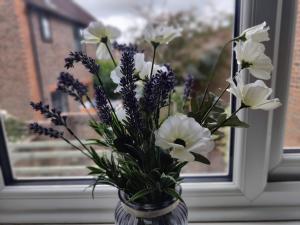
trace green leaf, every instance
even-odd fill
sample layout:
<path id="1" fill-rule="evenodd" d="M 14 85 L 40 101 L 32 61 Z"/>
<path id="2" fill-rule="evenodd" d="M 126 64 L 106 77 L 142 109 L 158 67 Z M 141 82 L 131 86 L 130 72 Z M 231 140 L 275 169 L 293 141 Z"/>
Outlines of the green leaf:
<path id="1" fill-rule="evenodd" d="M 164 188 L 167 187 L 174 186 L 176 184 L 176 180 L 171 176 L 166 175 L 163 173 L 160 179 L 161 186 Z"/>
<path id="2" fill-rule="evenodd" d="M 102 174 L 104 171 L 102 169 L 91 166 L 86 167 L 91 171 L 89 174 L 89 175 Z"/>
<path id="3" fill-rule="evenodd" d="M 210 161 L 205 157 L 200 154 L 193 152 L 189 152 L 195 157 L 195 161 L 197 161 L 207 165 L 210 165 Z"/>
<path id="4" fill-rule="evenodd" d="M 109 147 L 109 145 L 104 141 L 97 139 L 87 139 L 88 143 L 85 144 L 90 145 L 98 145 L 106 147 Z"/>
<path id="5" fill-rule="evenodd" d="M 249 126 L 248 124 L 242 121 L 235 115 L 234 115 L 223 124 L 222 127 L 230 126 L 231 127 L 237 127 L 248 128 Z"/>
<path id="6" fill-rule="evenodd" d="M 132 202 L 143 197 L 144 197 L 152 192 L 152 191 L 148 189 L 144 189 L 139 191 L 130 198 L 129 201 Z"/>
<path id="7" fill-rule="evenodd" d="M 167 188 L 163 190 L 165 191 L 164 192 L 175 198 L 180 200 L 180 201 L 184 202 L 180 195 L 172 188 Z"/>
<path id="8" fill-rule="evenodd" d="M 193 97 L 192 96 L 191 103 L 191 109 L 193 113 L 194 111 L 194 113 L 198 112 L 198 109 L 199 107 L 197 98 Z"/>

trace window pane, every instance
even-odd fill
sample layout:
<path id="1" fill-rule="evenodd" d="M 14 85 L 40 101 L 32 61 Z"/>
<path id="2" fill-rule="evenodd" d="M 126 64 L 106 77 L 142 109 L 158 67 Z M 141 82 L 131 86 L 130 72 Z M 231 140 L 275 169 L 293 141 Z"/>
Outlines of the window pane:
<path id="1" fill-rule="evenodd" d="M 43 16 L 41 16 L 41 20 L 42 32 L 43 38 L 46 40 L 50 40 L 51 38 L 51 33 L 49 21 L 47 17 Z"/>
<path id="2" fill-rule="evenodd" d="M 60 1 L 21 1 L 15 4 L 11 1 L 1 1 L 0 17 L 5 19 L 1 22 L 0 31 L 1 45 L 5 50 L 5 54 L 0 54 L 0 108 L 5 114 L 5 122 L 10 159 L 15 178 L 61 177 L 86 176 L 87 172 L 86 166 L 92 163 L 80 153 L 73 149 L 62 140 L 45 138 L 29 133 L 27 127 L 30 122 L 37 121 L 44 126 L 51 127 L 51 123 L 32 110 L 29 104 L 30 100 L 36 102 L 41 100 L 45 103 L 58 108 L 66 115 L 74 131 L 83 140 L 97 138 L 97 134 L 88 127 L 89 114 L 96 117 L 95 112 L 87 100 L 85 104 L 86 109 L 69 97 L 56 90 L 57 77 L 64 68 L 64 59 L 70 52 L 79 49 L 79 33 L 74 33 L 74 28 L 79 24 L 87 25 L 96 18 L 107 24 L 114 26 L 121 31 L 121 36 L 116 40 L 120 43 L 136 43 L 145 53 L 150 62 L 152 54 L 148 44 L 142 40 L 142 31 L 150 21 L 165 21 L 170 24 L 180 26 L 184 29 L 183 36 L 173 41 L 168 47 L 160 46 L 157 57 L 157 64 L 169 63 L 176 73 L 178 79 L 177 92 L 183 92 L 183 78 L 191 73 L 195 78 L 194 89 L 200 91 L 205 89 L 207 78 L 224 43 L 233 36 L 234 0 L 220 1 L 195 0 L 177 1 L 125 1 L 72 0 Z M 211 166 L 206 166 L 199 163 L 190 163 L 184 170 L 184 174 L 196 175 L 227 174 L 229 165 L 229 143 L 230 129 L 224 129 L 220 140 L 216 141 L 216 147 L 208 156 L 211 162 Z M 210 85 L 210 90 L 220 93 L 226 85 L 226 80 L 231 74 L 231 51 L 229 47 L 221 58 L 214 81 Z M 114 67 L 110 61 L 101 61 L 101 70 L 104 84 L 115 107 L 121 103 L 119 96 L 114 93 L 115 86 L 110 79 L 109 75 Z M 83 67 L 79 65 L 69 71 L 77 78 L 87 86 L 91 99 L 93 99 L 93 87 L 95 82 L 92 77 Z M 96 45 L 84 45 L 82 50 L 90 56 L 95 58 Z M 41 10 L 56 11 L 40 21 L 43 25 L 39 27 L 39 15 Z M 225 95 L 223 101 L 229 113 L 231 109 L 229 95 Z M 56 42 L 44 43 L 40 33 L 52 38 Z M 78 142 L 64 130 L 66 136 L 77 146 Z M 96 148 L 99 154 L 110 150 L 101 148 Z M 117 58 L 121 55 L 114 49 L 113 53 Z M 176 106 L 180 105 L 180 99 L 174 99 Z M 29 10 L 19 10 L 21 8 Z"/>
<path id="3" fill-rule="evenodd" d="M 297 151 L 300 147 L 300 119 L 299 114 L 300 110 L 299 106 L 300 92 L 300 38 L 300 9 L 298 6 L 297 12 L 296 29 L 295 31 L 294 48 L 292 66 L 290 84 L 289 88 L 288 107 L 286 119 L 285 136 L 285 140 L 284 145 L 286 149 L 293 150 Z M 300 6 L 300 1 L 298 1 L 298 5 Z"/>

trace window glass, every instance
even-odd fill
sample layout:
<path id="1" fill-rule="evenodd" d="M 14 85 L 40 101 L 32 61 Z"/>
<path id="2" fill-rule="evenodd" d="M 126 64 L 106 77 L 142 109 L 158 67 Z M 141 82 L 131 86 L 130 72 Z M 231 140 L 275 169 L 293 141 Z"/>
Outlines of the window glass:
<path id="1" fill-rule="evenodd" d="M 75 26 L 74 29 L 74 34 L 75 50 L 78 51 L 83 51 L 81 41 L 83 37 L 82 33 L 83 31 L 83 29 L 77 26 Z"/>
<path id="2" fill-rule="evenodd" d="M 62 112 L 68 112 L 68 101 L 67 94 L 62 92 L 62 91 L 57 90 L 53 92 L 52 91 L 51 96 L 52 106 Z"/>
<path id="3" fill-rule="evenodd" d="M 299 115 L 300 109 L 299 105 L 300 93 L 300 35 L 300 9 L 299 7 L 300 1 L 298 1 L 297 17 L 296 21 L 295 34 L 294 42 L 293 59 L 292 63 L 290 83 L 289 87 L 288 106 L 287 114 L 286 119 L 285 136 L 284 143 L 284 147 L 290 151 L 298 151 L 300 148 L 300 119 Z"/>
<path id="4" fill-rule="evenodd" d="M 76 134 L 83 139 L 98 137 L 88 126 L 89 114 L 97 116 L 87 101 L 84 108 L 70 97 L 56 91 L 57 75 L 64 70 L 64 59 L 71 51 L 78 50 L 74 44 L 74 26 L 79 23 L 87 26 L 89 22 L 97 19 L 108 25 L 114 26 L 121 31 L 121 36 L 117 39 L 118 43 L 136 43 L 139 48 L 144 50 L 147 60 L 151 60 L 152 54 L 148 44 L 142 40 L 142 32 L 146 25 L 152 21 L 164 21 L 175 26 L 183 27 L 183 36 L 171 42 L 169 46 L 161 46 L 157 54 L 157 64 L 169 63 L 176 73 L 178 80 L 176 91 L 183 92 L 183 79 L 190 73 L 194 76 L 194 89 L 204 91 L 206 84 L 207 78 L 223 45 L 233 34 L 234 0 L 221 1 L 217 0 L 153 1 L 129 1 L 67 0 L 63 1 L 50 1 L 56 7 L 38 4 L 28 14 L 28 10 L 18 10 L 12 1 L 4 1 L 4 5 L 14 11 L 13 13 L 0 9 L 0 18 L 6 18 L 5 26 L 0 26 L 0 36 L 6 50 L 5 56 L 0 54 L 0 109 L 4 115 L 10 160 L 15 178 L 66 177 L 86 176 L 88 170 L 84 168 L 91 163 L 85 156 L 70 147 L 64 141 L 56 139 L 49 139 L 29 133 L 27 127 L 30 122 L 37 121 L 46 126 L 51 126 L 50 121 L 43 118 L 31 109 L 29 101 L 37 102 L 41 100 L 45 103 L 58 108 L 66 115 Z M 230 129 L 222 129 L 222 139 L 216 141 L 215 149 L 207 155 L 211 162 L 210 167 L 199 163 L 190 163 L 184 170 L 185 175 L 227 175 L 230 161 L 229 141 L 230 137 Z M 222 57 L 216 73 L 216 77 L 210 86 L 211 90 L 219 94 L 226 85 L 226 79 L 231 75 L 231 50 L 229 47 Z M 119 96 L 114 93 L 115 86 L 109 76 L 114 67 L 110 61 L 101 61 L 101 69 L 104 85 L 108 91 L 114 106 L 120 104 Z M 69 72 L 86 85 L 93 101 L 93 86 L 95 82 L 92 77 L 82 66 L 78 65 Z M 55 35 L 55 43 L 44 43 L 40 40 L 38 26 L 38 15 L 44 10 L 55 11 L 47 17 L 41 17 L 42 32 L 44 37 L 48 39 Z M 83 50 L 91 57 L 95 57 L 96 46 L 90 45 L 85 45 Z M 231 110 L 229 95 L 224 95 L 223 102 L 227 107 L 227 112 Z M 5 36 L 1 35 L 10 27 L 13 22 L 15 28 Z M 28 1 L 22 0 L 20 5 L 26 9 Z M 99 154 L 109 150 L 101 148 L 97 148 Z M 19 17 L 32 22 L 19 25 L 23 21 Z M 117 58 L 121 55 L 114 49 L 113 53 Z M 180 106 L 180 99 L 175 99 L 176 103 Z M 80 34 L 76 32 L 76 42 Z M 19 51 L 25 52 L 21 58 Z M 67 136 L 73 143 L 72 136 Z"/>
<path id="5" fill-rule="evenodd" d="M 51 40 L 51 30 L 49 20 L 46 16 L 42 15 L 40 19 L 41 21 L 41 28 L 42 36 L 44 40 L 49 41 Z"/>

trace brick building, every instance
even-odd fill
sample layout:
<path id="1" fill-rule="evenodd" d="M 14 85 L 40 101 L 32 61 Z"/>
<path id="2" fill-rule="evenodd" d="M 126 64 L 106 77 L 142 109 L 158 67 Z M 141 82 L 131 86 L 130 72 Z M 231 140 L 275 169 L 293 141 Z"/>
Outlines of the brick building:
<path id="1" fill-rule="evenodd" d="M 87 26 L 94 18 L 72 1 L 58 0 L 0 0 L 0 73 L 0 109 L 5 110 L 10 114 L 24 120 L 36 118 L 39 116 L 34 114 L 29 106 L 29 101 L 37 101 L 41 100 L 64 111 L 70 111 L 74 112 L 79 111 L 79 106 L 62 93 L 55 91 L 57 77 L 64 68 L 64 59 L 70 51 L 79 50 L 85 50 L 93 53 L 80 44 L 80 30 Z M 75 76 L 88 85 L 92 85 L 92 78 L 83 68 L 79 66 L 72 72 Z"/>
<path id="2" fill-rule="evenodd" d="M 296 23 L 295 31 L 294 48 L 293 58 L 290 82 L 290 86 L 288 102 L 288 109 L 286 118 L 285 137 L 285 141 L 284 145 L 287 147 L 300 147 L 300 112 L 300 107 L 299 103 L 300 95 L 300 10 L 299 12 L 300 6 L 300 1 L 298 1 L 298 13 Z"/>

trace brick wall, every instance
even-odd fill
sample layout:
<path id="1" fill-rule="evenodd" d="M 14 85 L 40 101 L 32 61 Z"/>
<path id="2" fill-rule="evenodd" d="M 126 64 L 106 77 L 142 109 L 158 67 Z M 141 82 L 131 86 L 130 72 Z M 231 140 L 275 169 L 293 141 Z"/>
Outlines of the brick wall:
<path id="1" fill-rule="evenodd" d="M 290 85 L 288 104 L 288 108 L 286 120 L 285 137 L 285 141 L 284 145 L 288 147 L 288 146 L 293 147 L 299 147 L 300 145 L 300 106 L 299 102 L 300 98 L 300 10 L 300 1 L 298 1 L 298 14 L 296 24 L 296 28 L 294 48 L 292 67 Z"/>
<path id="2" fill-rule="evenodd" d="M 25 1 L 17 0 L 0 0 L 0 42 L 1 40 L 0 50 L 0 109 L 5 110 L 10 114 L 23 120 L 40 119 L 40 115 L 33 113 L 29 105 L 29 101 L 38 101 L 44 98 L 44 102 L 51 105 L 51 93 L 55 90 L 57 78 L 60 72 L 64 70 L 64 59 L 70 51 L 75 50 L 74 27 L 74 23 L 54 16 L 48 15 L 52 34 L 52 42 L 44 42 L 42 39 L 39 20 L 39 11 L 35 10 L 28 10 Z M 76 77 L 88 85 L 92 86 L 92 76 L 81 66 L 77 66 L 72 72 Z M 69 110 L 74 112 L 79 111 L 79 105 L 70 99 L 68 99 L 69 106 Z M 88 47 L 88 51 L 89 55 L 94 56 L 95 48 Z"/>
<path id="3" fill-rule="evenodd" d="M 0 42 L 1 40 L 0 49 L 0 108 L 8 111 L 9 113 L 22 119 L 30 119 L 34 117 L 32 111 L 28 106 L 28 104 L 31 99 L 36 101 L 40 99 L 39 93 L 39 89 L 36 82 L 36 74 L 33 57 L 31 50 L 32 46 L 30 40 L 28 23 L 27 22 L 24 2 L 16 0 L 0 0 Z"/>
<path id="4" fill-rule="evenodd" d="M 36 42 L 37 54 L 40 66 L 41 82 L 43 87 L 43 91 L 44 99 L 45 103 L 51 104 L 51 92 L 55 90 L 57 79 L 60 72 L 64 70 L 64 59 L 70 52 L 75 50 L 75 42 L 73 33 L 74 25 L 70 22 L 61 19 L 54 16 L 48 16 L 50 24 L 52 36 L 52 42 L 44 42 L 42 39 L 39 21 L 39 16 L 38 12 L 34 10 L 31 15 L 32 17 L 32 23 L 35 42 Z M 71 70 L 72 74 L 77 78 L 85 83 L 90 84 L 92 81 L 91 76 L 81 65 L 77 65 L 75 69 Z M 69 98 L 69 107 L 70 111 L 78 111 L 79 109 L 78 104 L 73 101 Z"/>

